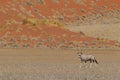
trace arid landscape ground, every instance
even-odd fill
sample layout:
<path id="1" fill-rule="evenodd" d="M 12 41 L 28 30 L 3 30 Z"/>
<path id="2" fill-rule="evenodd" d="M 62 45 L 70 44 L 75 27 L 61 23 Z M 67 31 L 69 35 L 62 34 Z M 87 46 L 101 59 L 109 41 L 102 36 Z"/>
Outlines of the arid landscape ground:
<path id="1" fill-rule="evenodd" d="M 99 63 L 98 65 L 92 65 L 92 67 L 91 68 L 87 68 L 88 65 L 84 66 L 80 68 L 80 65 L 82 65 L 79 60 L 76 53 L 76 50 L 72 50 L 54 49 L 0 49 L 0 79 L 3 80 L 119 80 L 120 78 L 119 73 L 120 75 L 120 50 L 109 50 L 102 49 L 104 50 L 94 49 L 85 49 L 82 51 L 86 54 L 91 54 L 95 56 Z"/>
<path id="2" fill-rule="evenodd" d="M 43 47 L 56 48 L 119 48 L 120 46 L 120 39 L 118 38 L 119 34 L 120 12 L 120 2 L 117 0 L 110 0 L 109 2 L 105 0 L 53 0 L 5 0 L 1 0 L 0 3 L 0 48 L 39 48 Z M 113 30 L 112 32 L 113 28 L 114 26 L 114 32 Z M 118 24 L 118 26 L 115 25 Z"/>
<path id="3" fill-rule="evenodd" d="M 0 80 L 120 80 L 120 35 L 120 1 L 118 0 L 0 0 Z M 76 53 L 82 50 L 84 54 L 90 54 L 96 57 L 99 63 L 98 65 L 93 65 L 90 69 L 90 63 L 86 64 L 81 64 Z"/>

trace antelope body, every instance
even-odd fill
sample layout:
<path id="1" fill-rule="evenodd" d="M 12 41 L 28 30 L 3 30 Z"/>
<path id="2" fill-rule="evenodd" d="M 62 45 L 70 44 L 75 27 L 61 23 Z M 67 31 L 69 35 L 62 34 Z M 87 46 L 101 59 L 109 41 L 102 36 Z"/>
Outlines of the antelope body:
<path id="1" fill-rule="evenodd" d="M 94 56 L 92 55 L 88 55 L 81 53 L 83 52 L 78 52 L 77 55 L 78 53 L 78 58 L 82 61 L 80 62 L 85 62 L 85 63 L 89 61 L 90 63 L 94 63 L 98 64 L 98 62 Z"/>

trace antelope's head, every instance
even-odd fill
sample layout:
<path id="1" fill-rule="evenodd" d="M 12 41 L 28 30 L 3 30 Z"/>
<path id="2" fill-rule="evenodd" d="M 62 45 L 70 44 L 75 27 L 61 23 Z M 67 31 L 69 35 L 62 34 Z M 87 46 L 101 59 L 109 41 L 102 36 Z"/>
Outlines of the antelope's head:
<path id="1" fill-rule="evenodd" d="M 81 52 L 77 52 L 77 55 L 80 56 L 84 53 Z"/>

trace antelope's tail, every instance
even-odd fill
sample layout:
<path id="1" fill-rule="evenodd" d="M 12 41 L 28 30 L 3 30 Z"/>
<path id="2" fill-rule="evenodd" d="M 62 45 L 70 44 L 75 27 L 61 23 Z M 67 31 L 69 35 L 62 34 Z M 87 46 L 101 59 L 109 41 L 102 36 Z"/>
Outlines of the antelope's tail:
<path id="1" fill-rule="evenodd" d="M 96 59 L 94 60 L 96 64 L 99 64 L 97 60 Z"/>

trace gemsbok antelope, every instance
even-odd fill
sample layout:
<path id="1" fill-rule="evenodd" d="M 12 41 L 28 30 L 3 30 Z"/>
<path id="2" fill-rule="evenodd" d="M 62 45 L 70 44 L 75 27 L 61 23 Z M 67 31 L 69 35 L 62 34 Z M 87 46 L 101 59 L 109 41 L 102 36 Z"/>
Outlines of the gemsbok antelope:
<path id="1" fill-rule="evenodd" d="M 90 64 L 94 63 L 98 64 L 98 62 L 94 56 L 92 55 L 88 55 L 84 54 L 81 52 L 77 52 L 78 58 L 80 59 L 81 63 L 85 63 L 90 62 Z M 91 65 L 90 66 L 91 68 Z"/>

